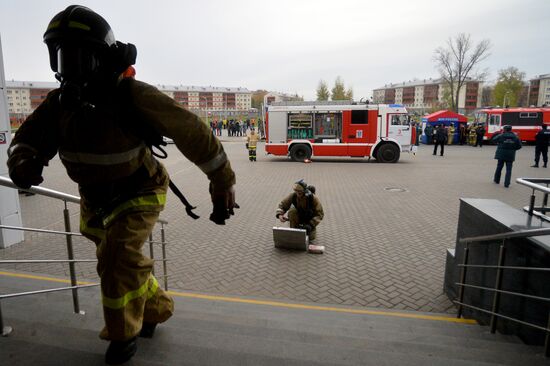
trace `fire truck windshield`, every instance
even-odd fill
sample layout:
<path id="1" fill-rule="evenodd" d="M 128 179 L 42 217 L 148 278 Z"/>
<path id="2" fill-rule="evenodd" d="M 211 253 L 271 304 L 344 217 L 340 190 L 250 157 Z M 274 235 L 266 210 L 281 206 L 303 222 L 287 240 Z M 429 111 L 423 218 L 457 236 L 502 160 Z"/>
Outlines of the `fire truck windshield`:
<path id="1" fill-rule="evenodd" d="M 475 122 L 478 123 L 482 123 L 486 124 L 487 122 L 488 114 L 485 112 L 477 112 L 475 115 Z"/>
<path id="2" fill-rule="evenodd" d="M 391 116 L 391 125 L 409 125 L 409 116 L 408 116 L 405 114 L 394 114 L 392 115 Z"/>

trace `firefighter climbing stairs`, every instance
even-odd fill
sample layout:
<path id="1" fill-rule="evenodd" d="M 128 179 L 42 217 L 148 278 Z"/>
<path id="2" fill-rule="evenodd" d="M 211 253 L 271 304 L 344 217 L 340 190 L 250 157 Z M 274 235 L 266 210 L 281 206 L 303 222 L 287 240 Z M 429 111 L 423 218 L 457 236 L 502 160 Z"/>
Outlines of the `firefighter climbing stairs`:
<path id="1" fill-rule="evenodd" d="M 321 306 L 317 304 L 302 304 L 173 292 L 175 300 L 175 316 L 159 327 L 153 339 L 138 339 L 138 354 L 127 364 L 134 365 L 407 365 L 515 365 L 521 364 L 548 365 L 541 348 L 526 346 L 516 338 L 490 333 L 488 328 L 467 322 L 455 322 L 452 315 L 410 312 L 392 312 L 374 309 Z M 102 365 L 107 342 L 101 341 L 96 334 L 103 324 L 98 287 L 92 287 L 79 291 L 81 306 L 86 312 L 85 316 L 72 313 L 72 301 L 69 293 L 53 293 L 8 299 L 2 302 L 4 323 L 13 327 L 13 332 L 7 337 L 0 337 L 0 365 Z M 1 276 L 2 292 L 24 291 L 52 287 L 48 281 L 24 279 L 12 276 Z"/>

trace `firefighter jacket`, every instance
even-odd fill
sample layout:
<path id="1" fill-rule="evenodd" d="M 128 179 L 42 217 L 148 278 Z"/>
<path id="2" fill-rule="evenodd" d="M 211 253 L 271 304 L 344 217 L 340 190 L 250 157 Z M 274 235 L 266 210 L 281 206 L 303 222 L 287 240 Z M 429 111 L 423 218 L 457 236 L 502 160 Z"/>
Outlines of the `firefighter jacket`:
<path id="1" fill-rule="evenodd" d="M 117 211 L 114 202 L 128 206 L 149 206 L 154 210 L 161 210 L 165 202 L 167 180 L 161 176 L 166 172 L 153 157 L 146 143 L 148 135 L 156 134 L 171 138 L 183 154 L 206 174 L 210 180 L 214 191 L 222 191 L 235 184 L 235 176 L 221 144 L 209 131 L 207 127 L 197 116 L 186 110 L 154 87 L 130 78 L 124 78 L 112 91 L 107 91 L 100 101 L 93 106 L 83 107 L 73 112 L 62 108 L 59 101 L 60 89 L 52 90 L 47 97 L 27 119 L 17 132 L 10 146 L 13 157 L 19 156 L 15 152 L 28 150 L 40 156 L 45 165 L 58 153 L 71 179 L 78 183 L 81 196 L 86 205 Z M 17 159 L 10 159 L 7 164 L 18 164 Z"/>
<path id="2" fill-rule="evenodd" d="M 280 202 L 275 216 L 286 213 L 292 206 L 295 206 L 302 224 L 308 224 L 316 227 L 322 220 L 324 216 L 323 208 L 319 199 L 315 194 L 303 195 L 300 197 L 294 193 L 291 193 Z"/>
<path id="3" fill-rule="evenodd" d="M 441 143 L 446 143 L 448 140 L 448 133 L 446 128 L 442 126 L 439 126 L 435 131 L 435 141 Z"/>
<path id="4" fill-rule="evenodd" d="M 259 140 L 259 135 L 255 133 L 250 133 L 247 137 L 248 148 L 256 148 Z"/>
<path id="5" fill-rule="evenodd" d="M 535 139 L 535 143 L 537 147 L 547 148 L 550 140 L 550 130 L 544 129 L 542 129 L 536 134 Z"/>

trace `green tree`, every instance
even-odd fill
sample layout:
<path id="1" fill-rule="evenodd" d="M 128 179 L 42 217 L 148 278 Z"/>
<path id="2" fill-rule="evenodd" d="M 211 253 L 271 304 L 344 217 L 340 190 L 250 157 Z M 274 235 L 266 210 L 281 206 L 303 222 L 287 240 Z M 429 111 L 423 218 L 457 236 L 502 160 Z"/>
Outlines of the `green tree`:
<path id="1" fill-rule="evenodd" d="M 328 101 L 330 96 L 329 92 L 328 87 L 325 81 L 321 79 L 319 82 L 316 92 L 317 96 L 317 101 Z"/>
<path id="2" fill-rule="evenodd" d="M 263 103 L 264 96 L 268 93 L 266 90 L 257 90 L 252 93 L 251 102 L 252 109 L 253 108 L 261 109 L 261 107 Z"/>
<path id="3" fill-rule="evenodd" d="M 493 91 L 493 99 L 497 105 L 500 105 L 504 107 L 509 106 L 517 106 L 521 96 L 523 89 L 525 74 L 515 67 L 509 67 L 505 69 L 499 70 L 496 84 Z"/>
<path id="4" fill-rule="evenodd" d="M 458 112 L 458 97 L 462 88 L 472 75 L 476 73 L 475 69 L 481 61 L 485 60 L 489 55 L 489 50 L 491 45 L 489 40 L 483 40 L 474 47 L 470 39 L 470 36 L 460 32 L 454 39 L 450 37 L 447 43 L 447 47 L 438 47 L 435 51 L 434 56 L 434 60 L 446 85 L 450 88 L 451 96 L 451 103 L 450 107 L 453 111 Z M 481 80 L 485 73 L 481 72 L 473 77 Z"/>
<path id="5" fill-rule="evenodd" d="M 346 92 L 342 78 L 338 76 L 335 81 L 334 87 L 332 88 L 331 93 L 331 98 L 333 101 L 340 100 L 345 100 L 347 99 L 346 94 Z"/>

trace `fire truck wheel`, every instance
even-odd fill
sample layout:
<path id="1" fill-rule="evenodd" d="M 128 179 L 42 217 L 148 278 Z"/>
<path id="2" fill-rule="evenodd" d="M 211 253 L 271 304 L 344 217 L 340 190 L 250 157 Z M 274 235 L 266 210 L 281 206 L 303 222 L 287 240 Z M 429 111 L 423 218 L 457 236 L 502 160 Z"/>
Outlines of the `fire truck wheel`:
<path id="1" fill-rule="evenodd" d="M 389 143 L 381 145 L 377 152 L 376 157 L 377 161 L 381 163 L 395 163 L 399 160 L 400 154 L 399 148 L 396 145 Z"/>
<path id="2" fill-rule="evenodd" d="M 306 159 L 310 159 L 311 155 L 311 150 L 308 145 L 302 144 L 296 144 L 291 147 L 290 152 L 290 156 L 293 161 L 302 162 Z"/>

